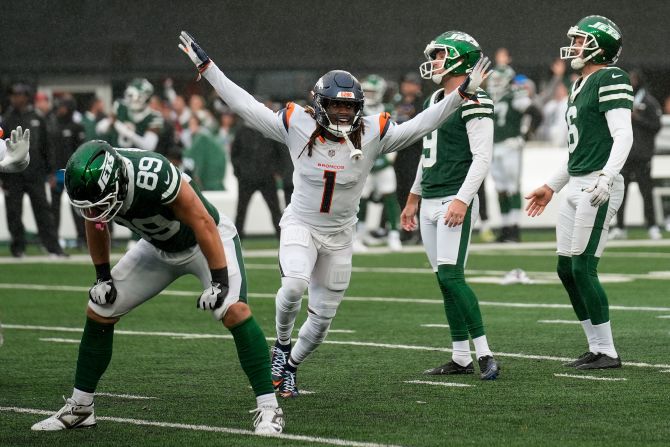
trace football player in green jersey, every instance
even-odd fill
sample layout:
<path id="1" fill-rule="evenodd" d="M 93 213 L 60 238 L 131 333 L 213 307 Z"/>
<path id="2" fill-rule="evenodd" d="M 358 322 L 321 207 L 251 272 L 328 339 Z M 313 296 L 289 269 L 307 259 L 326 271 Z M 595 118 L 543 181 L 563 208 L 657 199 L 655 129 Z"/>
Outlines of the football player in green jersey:
<path id="1" fill-rule="evenodd" d="M 582 369 L 621 368 L 621 361 L 614 345 L 610 322 L 608 301 L 597 275 L 597 267 L 604 250 L 611 218 L 615 215 L 623 200 L 623 179 L 620 173 L 632 145 L 631 111 L 633 106 L 633 90 L 626 72 L 614 66 L 622 50 L 622 35 L 616 24 L 603 16 L 592 15 L 582 19 L 568 31 L 571 46 L 561 48 L 561 59 L 571 59 L 572 68 L 582 73 L 571 87 L 566 114 L 569 152 L 565 162 L 549 181 L 529 194 L 526 209 L 531 217 L 541 214 L 555 193 L 567 185 L 567 201 L 562 203 L 557 228 L 558 274 L 570 298 L 574 310 L 585 332 L 589 349 L 577 359 L 565 365 Z"/>
<path id="2" fill-rule="evenodd" d="M 93 401 L 95 390 L 111 359 L 114 326 L 123 315 L 160 293 L 177 278 L 190 273 L 198 278 L 205 289 L 197 300 L 197 308 L 211 312 L 232 333 L 241 366 L 248 378 L 257 400 L 254 423 L 256 433 L 276 434 L 281 432 L 284 424 L 282 411 L 278 406 L 271 379 L 269 354 L 265 337 L 246 302 L 247 290 L 246 278 L 239 240 L 234 225 L 205 199 L 191 180 L 161 155 L 137 149 L 117 149 L 100 140 L 94 140 L 81 145 L 68 161 L 65 172 L 65 185 L 72 204 L 86 220 L 86 228 L 89 251 L 96 271 L 97 281 L 90 290 L 85 325 L 79 350 L 73 394 L 56 414 L 33 425 L 32 429 L 51 431 L 92 426 L 96 424 Z M 105 224 L 113 220 L 143 237 L 110 269 L 110 234 Z"/>
<path id="3" fill-rule="evenodd" d="M 531 104 L 531 100 L 526 89 L 513 83 L 515 72 L 508 64 L 508 58 L 503 57 L 508 53 L 505 49 L 499 49 L 496 55 L 497 66 L 492 70 L 487 80 L 486 90 L 494 101 L 494 145 L 491 172 L 498 195 L 502 223 L 501 232 L 498 238 L 500 242 L 520 242 L 519 220 L 521 215 L 521 205 L 520 184 L 522 153 L 524 142 L 522 134 L 522 117 Z"/>
<path id="4" fill-rule="evenodd" d="M 488 172 L 493 151 L 493 103 L 484 90 L 478 89 L 476 101 L 468 100 L 438 128 L 424 137 L 424 152 L 418 167 L 416 179 L 401 216 L 403 227 L 409 231 L 415 230 L 418 205 L 421 199 L 420 230 L 424 246 L 443 295 L 445 309 L 450 328 L 453 350 L 452 359 L 447 363 L 425 371 L 425 374 L 473 374 L 474 370 L 470 350 L 469 337 L 473 340 L 482 380 L 496 379 L 501 370 L 488 345 L 477 297 L 465 281 L 464 274 L 472 228 L 478 217 L 478 203 L 477 192 Z M 428 60 L 419 67 L 423 78 L 431 79 L 442 87 L 431 96 L 426 107 L 432 107 L 459 85 L 482 56 L 480 45 L 469 35 L 459 31 L 449 31 L 435 38 L 426 48 L 425 55 Z"/>

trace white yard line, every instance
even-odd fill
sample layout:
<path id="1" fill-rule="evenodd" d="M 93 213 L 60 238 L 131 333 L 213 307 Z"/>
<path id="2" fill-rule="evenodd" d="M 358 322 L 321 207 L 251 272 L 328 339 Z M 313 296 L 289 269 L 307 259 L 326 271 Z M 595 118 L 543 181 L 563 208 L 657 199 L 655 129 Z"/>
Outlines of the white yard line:
<path id="1" fill-rule="evenodd" d="M 128 399 L 135 400 L 150 400 L 159 399 L 156 397 L 142 396 L 138 395 L 122 394 L 118 394 L 102 392 L 95 392 L 95 396 L 104 396 L 108 397 Z"/>
<path id="2" fill-rule="evenodd" d="M 203 425 L 196 425 L 134 419 L 128 418 L 108 417 L 96 415 L 97 421 L 107 421 L 140 426 L 148 426 L 205 432 L 213 432 L 247 436 L 260 436 L 249 430 Z M 282 440 L 286 440 L 339 446 L 362 447 L 401 447 L 396 445 L 354 441 L 336 438 L 327 438 L 302 435 L 281 434 L 272 436 Z M 54 412 L 36 409 L 16 407 L 6 407 L 0 406 L 0 411 L 41 415 L 50 415 Z"/>
<path id="3" fill-rule="evenodd" d="M 408 298 L 392 297 L 365 297 L 345 296 L 344 301 L 361 302 L 407 303 L 418 304 L 436 304 L 443 305 L 443 299 Z M 34 290 L 55 291 L 88 292 L 90 287 L 23 284 L 0 283 L 0 289 Z M 483 306 L 522 308 L 547 308 L 572 309 L 571 304 L 531 303 L 497 302 L 493 301 L 481 301 L 478 303 Z M 663 312 L 670 312 L 670 307 L 618 306 L 620 305 L 610 305 L 609 310 L 636 311 Z M 197 296 L 194 292 L 188 291 L 179 291 L 167 290 L 160 293 L 161 295 L 172 296 Z M 272 293 L 248 293 L 249 298 L 258 298 L 275 299 L 276 294 Z M 307 300 L 307 296 L 302 299 Z"/>
<path id="4" fill-rule="evenodd" d="M 421 380 L 411 380 L 409 381 L 404 381 L 404 383 L 413 384 L 420 384 L 431 385 L 451 387 L 473 387 L 474 385 L 460 383 L 444 382 L 423 381 Z"/>
<path id="5" fill-rule="evenodd" d="M 40 341 L 52 342 L 59 343 L 66 343 L 79 344 L 81 340 L 77 339 L 73 339 L 57 338 L 39 338 Z"/>
<path id="6" fill-rule="evenodd" d="M 563 374 L 554 373 L 555 378 L 556 377 L 573 378 L 578 379 L 593 380 L 600 381 L 625 381 L 628 379 L 626 378 L 600 377 L 583 375 Z"/>
<path id="7" fill-rule="evenodd" d="M 661 316 L 657 316 L 657 318 L 662 319 L 670 319 L 670 315 L 659 315 Z"/>
<path id="8" fill-rule="evenodd" d="M 553 324 L 580 324 L 580 322 L 576 320 L 538 320 L 538 323 Z"/>
<path id="9" fill-rule="evenodd" d="M 432 328 L 447 328 L 451 327 L 447 324 L 422 324 L 419 326 L 423 327 Z"/>
<path id="10" fill-rule="evenodd" d="M 453 351 L 449 348 L 427 346 L 394 344 L 371 342 L 325 340 L 323 344 L 391 349 L 421 351 L 445 352 L 450 353 Z M 220 334 L 201 334 L 146 331 L 115 330 L 115 334 L 120 335 L 153 336 L 212 339 L 232 339 L 232 335 Z M 82 332 L 83 328 L 48 326 L 20 325 L 9 324 L 2 324 L 5 329 L 48 331 L 63 332 Z M 496 357 L 505 357 L 535 360 L 546 360 L 564 362 L 575 360 L 571 358 L 529 354 L 496 352 Z M 640 362 L 623 362 L 623 365 L 650 368 L 670 368 L 670 364 L 651 364 Z M 269 341 L 275 341 L 275 337 L 265 337 Z"/>

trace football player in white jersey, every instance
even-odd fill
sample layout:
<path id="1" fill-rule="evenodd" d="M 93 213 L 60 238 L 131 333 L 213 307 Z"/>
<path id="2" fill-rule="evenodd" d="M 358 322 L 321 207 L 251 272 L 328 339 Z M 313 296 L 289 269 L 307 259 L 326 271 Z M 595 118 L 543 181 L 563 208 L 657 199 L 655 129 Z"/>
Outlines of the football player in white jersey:
<path id="1" fill-rule="evenodd" d="M 186 53 L 202 75 L 209 81 L 226 104 L 248 124 L 268 137 L 287 145 L 294 165 L 294 193 L 280 223 L 281 230 L 279 256 L 282 285 L 276 296 L 276 318 L 277 340 L 273 348 L 273 381 L 281 396 L 286 398 L 298 396 L 295 378 L 298 365 L 322 343 L 348 286 L 351 274 L 352 244 L 359 202 L 366 179 L 377 156 L 405 148 L 436 128 L 468 98 L 474 98 L 490 63 L 483 58 L 463 84 L 439 103 L 402 124 L 396 125 L 387 113 L 363 117 L 364 94 L 360 84 L 349 72 L 338 70 L 330 71 L 320 78 L 314 87 L 314 107 L 304 108 L 292 102 L 276 113 L 255 100 L 251 95 L 227 78 L 188 33 L 181 31 L 179 48 Z M 291 350 L 291 336 L 304 291 L 309 289 L 308 318 L 300 329 L 297 342 Z"/>

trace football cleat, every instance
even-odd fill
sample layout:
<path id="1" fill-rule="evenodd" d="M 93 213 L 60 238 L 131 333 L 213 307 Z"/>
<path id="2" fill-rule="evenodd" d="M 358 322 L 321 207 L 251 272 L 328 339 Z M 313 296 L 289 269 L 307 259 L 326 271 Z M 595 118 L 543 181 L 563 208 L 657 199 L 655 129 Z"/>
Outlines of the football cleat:
<path id="1" fill-rule="evenodd" d="M 265 435 L 275 435 L 281 433 L 285 424 L 282 409 L 278 407 L 260 407 L 250 411 L 250 413 L 254 413 L 254 420 L 253 424 L 255 433 Z"/>
<path id="2" fill-rule="evenodd" d="M 500 372 L 500 365 L 496 361 L 493 356 L 484 356 L 478 359 L 478 362 L 480 370 L 480 380 L 495 380 L 498 376 Z"/>
<path id="3" fill-rule="evenodd" d="M 587 351 L 581 355 L 575 360 L 570 362 L 564 363 L 563 366 L 568 367 L 573 367 L 573 368 L 586 363 L 589 363 L 594 360 L 597 356 L 597 354 L 595 354 L 589 351 Z"/>
<path id="4" fill-rule="evenodd" d="M 85 428 L 95 426 L 96 422 L 93 403 L 86 406 L 77 404 L 72 398 L 65 399 L 66 404 L 56 413 L 52 416 L 33 425 L 30 430 L 39 431 L 54 431 L 79 428 Z"/>
<path id="5" fill-rule="evenodd" d="M 290 371 L 285 368 L 282 375 L 282 380 L 279 386 L 278 391 L 279 396 L 283 398 L 293 398 L 298 397 L 299 393 L 296 382 L 297 371 Z"/>
<path id="6" fill-rule="evenodd" d="M 271 374 L 273 386 L 275 390 L 278 390 L 283 380 L 283 372 L 289 356 L 290 355 L 291 345 L 286 346 L 280 344 L 278 340 L 277 340 L 271 350 Z"/>
<path id="7" fill-rule="evenodd" d="M 423 374 L 428 375 L 444 375 L 467 374 L 473 374 L 474 372 L 473 362 L 470 362 L 467 366 L 462 366 L 454 361 L 452 360 L 447 363 L 437 367 L 430 369 L 424 371 Z"/>
<path id="8" fill-rule="evenodd" d="M 388 248 L 393 252 L 398 252 L 402 251 L 402 245 L 399 232 L 396 230 L 391 230 L 388 235 L 387 240 Z"/>
<path id="9" fill-rule="evenodd" d="M 598 353 L 593 360 L 587 363 L 584 363 L 576 367 L 577 370 L 604 369 L 621 368 L 622 364 L 619 356 L 614 358 L 602 353 Z"/>

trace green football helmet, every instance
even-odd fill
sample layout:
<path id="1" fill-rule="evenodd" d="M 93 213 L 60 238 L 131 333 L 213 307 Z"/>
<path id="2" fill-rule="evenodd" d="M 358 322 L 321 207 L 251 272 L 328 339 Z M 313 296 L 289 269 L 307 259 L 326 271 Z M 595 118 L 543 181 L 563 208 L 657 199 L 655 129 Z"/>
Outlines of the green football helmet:
<path id="1" fill-rule="evenodd" d="M 383 77 L 375 74 L 371 74 L 362 80 L 361 85 L 363 89 L 365 97 L 365 106 L 377 106 L 383 103 L 384 96 L 387 89 L 387 83 Z"/>
<path id="2" fill-rule="evenodd" d="M 113 147 L 103 140 L 94 140 L 82 144 L 72 155 L 67 163 L 65 171 L 65 186 L 72 206 L 87 220 L 95 222 L 109 222 L 114 218 L 121 208 L 128 192 L 128 178 L 124 160 Z"/>
<path id="3" fill-rule="evenodd" d="M 424 54 L 428 61 L 420 65 L 420 72 L 423 79 L 432 79 L 435 83 L 439 85 L 445 75 L 463 75 L 469 73 L 480 58 L 482 54 L 481 48 L 475 39 L 468 34 L 460 31 L 447 31 L 436 38 L 427 45 Z M 445 58 L 441 60 L 437 60 L 437 54 L 441 51 L 445 51 Z"/>
<path id="4" fill-rule="evenodd" d="M 131 111 L 136 112 L 140 112 L 148 107 L 149 101 L 154 92 L 154 89 L 152 85 L 147 79 L 141 78 L 134 79 L 128 84 L 124 93 L 124 102 Z"/>
<path id="5" fill-rule="evenodd" d="M 571 67 L 576 70 L 580 70 L 587 62 L 591 62 L 595 64 L 612 64 L 616 63 L 620 55 L 622 48 L 622 33 L 616 24 L 605 17 L 597 15 L 592 15 L 583 18 L 574 26 L 569 29 L 567 35 L 571 40 L 570 46 L 560 48 L 560 55 L 561 59 L 572 59 L 571 63 Z M 574 45 L 576 37 L 583 37 L 584 41 L 583 45 L 579 46 Z"/>

